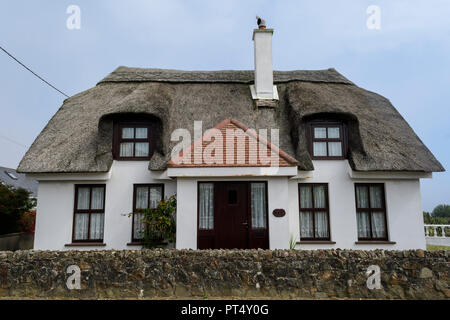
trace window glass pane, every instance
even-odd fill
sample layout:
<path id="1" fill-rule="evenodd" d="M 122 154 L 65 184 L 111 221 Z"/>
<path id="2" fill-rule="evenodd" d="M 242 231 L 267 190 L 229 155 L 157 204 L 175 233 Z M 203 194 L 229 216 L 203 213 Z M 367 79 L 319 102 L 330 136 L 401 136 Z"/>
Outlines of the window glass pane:
<path id="1" fill-rule="evenodd" d="M 328 145 L 328 156 L 333 157 L 341 157 L 342 155 L 342 147 L 341 142 L 329 142 Z"/>
<path id="2" fill-rule="evenodd" d="M 99 240 L 103 239 L 104 219 L 104 214 L 102 213 L 94 213 L 92 214 L 91 215 L 90 236 L 90 240 Z"/>
<path id="3" fill-rule="evenodd" d="M 368 198 L 368 190 L 367 186 L 358 186 L 357 184 L 356 189 L 357 207 L 360 208 L 367 208 L 369 207 Z"/>
<path id="4" fill-rule="evenodd" d="M 386 238 L 386 234 L 385 217 L 384 212 L 372 212 L 372 228 L 373 238 Z"/>
<path id="5" fill-rule="evenodd" d="M 326 138 L 326 128 L 319 127 L 315 127 L 317 128 L 314 128 L 314 138 Z"/>
<path id="6" fill-rule="evenodd" d="M 328 216 L 327 212 L 323 211 L 325 212 L 316 212 L 315 215 L 315 237 L 318 238 L 327 238 L 329 237 L 328 224 Z"/>
<path id="7" fill-rule="evenodd" d="M 331 138 L 336 139 L 340 138 L 340 128 L 338 127 L 329 127 L 328 130 L 328 138 Z"/>
<path id="8" fill-rule="evenodd" d="M 122 128 L 122 138 L 125 139 L 133 139 L 134 137 L 134 128 Z"/>
<path id="9" fill-rule="evenodd" d="M 300 234 L 301 238 L 313 238 L 314 236 L 313 223 L 313 213 L 311 212 L 300 212 Z"/>
<path id="10" fill-rule="evenodd" d="M 231 189 L 232 190 L 228 190 L 228 204 L 230 205 L 234 205 L 238 203 L 238 201 L 237 190 Z"/>
<path id="11" fill-rule="evenodd" d="M 252 228 L 266 228 L 266 198 L 265 183 L 251 183 L 251 202 L 252 224 Z"/>
<path id="12" fill-rule="evenodd" d="M 144 215 L 143 213 L 136 213 L 134 214 L 133 229 L 133 238 L 136 239 L 143 239 L 144 235 L 144 225 L 143 221 Z"/>
<path id="13" fill-rule="evenodd" d="M 325 186 L 314 186 L 314 208 L 326 208 L 326 203 Z"/>
<path id="14" fill-rule="evenodd" d="M 327 156 L 327 143 L 325 142 L 314 142 L 313 145 L 313 155 L 316 156 Z"/>
<path id="15" fill-rule="evenodd" d="M 88 187 L 79 187 L 78 190 L 77 209 L 82 210 L 87 210 L 89 209 L 90 197 L 90 188 Z"/>
<path id="16" fill-rule="evenodd" d="M 151 187 L 150 190 L 150 208 L 155 208 L 159 205 L 158 204 L 162 199 L 162 187 Z"/>
<path id="17" fill-rule="evenodd" d="M 147 157 L 149 154 L 149 143 L 147 142 L 143 143 L 136 143 L 135 146 L 136 150 L 135 155 L 137 157 Z"/>
<path id="18" fill-rule="evenodd" d="M 144 209 L 148 208 L 148 187 L 136 187 L 136 209 Z"/>
<path id="19" fill-rule="evenodd" d="M 300 188 L 300 207 L 303 208 L 311 208 L 313 207 L 312 202 L 312 187 L 310 186 L 305 186 L 301 185 Z"/>
<path id="20" fill-rule="evenodd" d="M 92 188 L 92 198 L 91 209 L 98 210 L 103 209 L 104 207 L 104 202 L 103 204 L 104 196 L 104 188 L 102 187 L 96 187 Z"/>
<path id="21" fill-rule="evenodd" d="M 120 157 L 133 157 L 133 155 L 134 143 L 130 142 L 128 143 L 121 143 L 120 146 Z"/>
<path id="22" fill-rule="evenodd" d="M 199 229 L 208 230 L 212 230 L 214 227 L 214 209 L 213 205 L 214 199 L 214 185 L 211 183 L 201 183 L 199 186 Z"/>
<path id="23" fill-rule="evenodd" d="M 381 208 L 383 207 L 382 200 L 382 195 L 383 189 L 381 185 L 373 185 L 375 186 L 370 186 L 370 207 L 373 208 Z"/>
<path id="24" fill-rule="evenodd" d="M 359 238 L 370 238 L 370 228 L 369 213 L 367 212 L 357 212 L 358 235 Z"/>
<path id="25" fill-rule="evenodd" d="M 83 214 L 85 213 L 81 214 L 75 214 L 75 222 L 74 240 L 87 240 L 88 238 L 88 232 L 89 214 Z"/>
<path id="26" fill-rule="evenodd" d="M 136 138 L 139 139 L 146 139 L 147 137 L 147 128 L 136 128 Z"/>

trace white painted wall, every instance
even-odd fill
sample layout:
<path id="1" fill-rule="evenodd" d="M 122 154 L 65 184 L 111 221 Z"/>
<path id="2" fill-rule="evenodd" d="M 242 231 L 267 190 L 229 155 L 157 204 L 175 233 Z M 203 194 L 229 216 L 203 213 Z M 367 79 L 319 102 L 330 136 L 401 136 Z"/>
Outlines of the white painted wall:
<path id="1" fill-rule="evenodd" d="M 374 249 L 383 249 L 396 250 L 426 248 L 423 227 L 423 220 L 419 179 L 400 179 L 394 174 L 389 177 L 384 176 L 382 180 L 377 180 L 375 176 L 368 179 L 352 179 L 349 174 L 351 170 L 347 160 L 338 160 L 334 161 L 313 161 L 315 169 L 313 172 L 304 173 L 302 179 L 290 179 L 289 184 L 289 211 L 290 233 L 299 240 L 300 236 L 299 232 L 298 195 L 298 183 L 328 183 L 330 210 L 330 224 L 331 240 L 337 244 L 300 244 L 295 248 L 302 249 L 336 248 L 369 250 Z M 396 244 L 357 245 L 357 226 L 354 184 L 359 182 L 385 183 L 388 232 L 390 241 L 396 242 Z"/>
<path id="2" fill-rule="evenodd" d="M 39 181 L 37 214 L 34 250 L 63 250 L 72 249 L 76 250 L 91 249 L 135 249 L 140 247 L 126 245 L 131 242 L 132 218 L 126 214 L 132 212 L 133 200 L 133 184 L 144 183 L 164 183 L 164 192 L 165 196 L 173 195 L 176 191 L 176 182 L 172 180 L 158 180 L 159 174 L 148 171 L 148 161 L 114 161 L 109 177 L 104 180 L 46 181 Z M 94 183 L 106 184 L 105 206 L 104 247 L 64 247 L 72 242 L 72 233 L 75 184 L 96 184 Z"/>
<path id="3" fill-rule="evenodd" d="M 314 161 L 315 172 L 300 172 L 296 178 L 276 176 L 258 177 L 179 177 L 175 180 L 160 179 L 165 176 L 158 172 L 150 172 L 146 161 L 141 162 L 115 161 L 109 175 L 87 177 L 83 179 L 64 180 L 64 175 L 51 177 L 39 182 L 35 243 L 35 249 L 61 250 L 74 249 L 135 249 L 140 247 L 126 245 L 131 241 L 131 218 L 126 215 L 132 211 L 133 191 L 133 183 L 165 183 L 165 197 L 177 193 L 177 248 L 196 248 L 197 240 L 197 181 L 208 181 L 238 180 L 245 181 L 268 181 L 269 240 L 271 249 L 288 248 L 290 234 L 299 239 L 298 183 L 328 183 L 329 188 L 331 240 L 337 243 L 316 245 L 304 244 L 297 245 L 298 249 L 340 248 L 345 249 L 410 249 L 425 248 L 419 179 L 384 176 L 379 180 L 372 176 L 368 178 L 351 178 L 351 170 L 347 161 Z M 106 247 L 64 247 L 71 243 L 74 201 L 74 184 L 102 183 L 106 184 L 105 228 L 104 239 Z M 356 245 L 357 231 L 354 186 L 355 182 L 379 182 L 385 184 L 387 207 L 387 216 L 389 239 L 397 244 Z M 282 218 L 277 218 L 272 215 L 273 209 L 286 209 L 287 215 Z"/>

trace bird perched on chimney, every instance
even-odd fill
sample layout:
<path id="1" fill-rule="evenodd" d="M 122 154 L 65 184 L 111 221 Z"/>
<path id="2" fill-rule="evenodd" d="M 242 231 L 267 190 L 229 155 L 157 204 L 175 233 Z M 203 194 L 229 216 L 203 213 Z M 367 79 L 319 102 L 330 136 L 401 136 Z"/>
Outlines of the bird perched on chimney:
<path id="1" fill-rule="evenodd" d="M 258 16 L 256 16 L 258 28 L 260 29 L 264 29 L 266 28 L 266 24 L 265 20 L 261 18 Z"/>

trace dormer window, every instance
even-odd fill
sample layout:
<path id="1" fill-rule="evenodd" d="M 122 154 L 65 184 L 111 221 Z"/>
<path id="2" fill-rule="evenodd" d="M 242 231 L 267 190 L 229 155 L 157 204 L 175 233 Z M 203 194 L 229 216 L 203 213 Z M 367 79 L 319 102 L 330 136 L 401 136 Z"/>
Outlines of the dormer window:
<path id="1" fill-rule="evenodd" d="M 150 122 L 119 122 L 115 123 L 114 138 L 113 151 L 114 159 L 119 160 L 149 160 L 153 153 L 155 146 L 154 125 Z"/>
<path id="2" fill-rule="evenodd" d="M 344 124 L 337 122 L 311 122 L 308 124 L 309 146 L 309 151 L 313 160 L 337 160 L 346 158 L 347 141 L 346 140 L 346 128 Z"/>

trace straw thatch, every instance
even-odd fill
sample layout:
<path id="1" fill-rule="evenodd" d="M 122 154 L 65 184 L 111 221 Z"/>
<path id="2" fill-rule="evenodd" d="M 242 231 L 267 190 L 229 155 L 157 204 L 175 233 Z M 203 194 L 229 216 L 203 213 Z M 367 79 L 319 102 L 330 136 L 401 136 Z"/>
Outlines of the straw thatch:
<path id="1" fill-rule="evenodd" d="M 153 117 L 159 121 L 157 150 L 149 163 L 149 169 L 156 170 L 164 169 L 170 157 L 170 151 L 176 142 L 169 141 L 172 131 L 178 128 L 185 128 L 193 132 L 193 120 L 203 120 L 203 130 L 211 128 L 225 119 L 235 118 L 252 129 L 280 128 L 280 148 L 298 160 L 300 169 L 312 170 L 313 166 L 306 147 L 305 132 L 305 121 L 315 117 L 341 119 L 349 126 L 350 165 L 356 171 L 415 171 L 428 172 L 443 171 L 443 168 L 387 99 L 358 87 L 334 70 L 274 72 L 274 80 L 277 85 L 280 99 L 278 107 L 256 109 L 252 100 L 249 86 L 253 81 L 253 71 L 184 71 L 120 67 L 94 87 L 67 99 L 34 142 L 20 163 L 18 170 L 26 173 L 62 172 L 107 172 L 112 164 L 112 124 L 115 116 L 122 114 L 134 113 Z"/>

